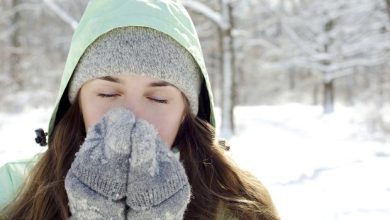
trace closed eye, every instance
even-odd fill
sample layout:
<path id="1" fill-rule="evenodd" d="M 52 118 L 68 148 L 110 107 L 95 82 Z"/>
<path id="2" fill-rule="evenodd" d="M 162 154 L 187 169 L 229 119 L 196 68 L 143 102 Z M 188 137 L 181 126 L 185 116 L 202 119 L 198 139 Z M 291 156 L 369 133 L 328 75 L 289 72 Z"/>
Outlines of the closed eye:
<path id="1" fill-rule="evenodd" d="M 158 103 L 167 104 L 168 102 L 168 100 L 162 99 L 158 99 L 150 97 L 147 98 L 150 100 Z"/>
<path id="2" fill-rule="evenodd" d="M 119 96 L 119 94 L 108 94 L 100 93 L 97 95 L 103 98 L 107 98 Z"/>

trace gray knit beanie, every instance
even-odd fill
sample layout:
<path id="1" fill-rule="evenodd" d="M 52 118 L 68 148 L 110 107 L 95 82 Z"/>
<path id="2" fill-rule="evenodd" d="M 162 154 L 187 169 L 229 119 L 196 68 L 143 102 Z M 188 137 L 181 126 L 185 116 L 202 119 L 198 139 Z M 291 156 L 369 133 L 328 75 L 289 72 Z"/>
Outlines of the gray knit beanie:
<path id="1" fill-rule="evenodd" d="M 166 34 L 150 28 L 133 26 L 131 27 L 117 28 L 101 36 L 88 47 L 79 61 L 71 80 L 68 93 L 69 102 L 73 103 L 81 86 L 88 81 L 99 77 L 123 74 L 135 74 L 149 77 L 165 81 L 177 87 L 186 97 L 189 101 L 192 112 L 197 116 L 198 108 L 198 99 L 200 91 L 201 81 L 201 73 L 199 68 L 194 59 L 187 50 Z"/>

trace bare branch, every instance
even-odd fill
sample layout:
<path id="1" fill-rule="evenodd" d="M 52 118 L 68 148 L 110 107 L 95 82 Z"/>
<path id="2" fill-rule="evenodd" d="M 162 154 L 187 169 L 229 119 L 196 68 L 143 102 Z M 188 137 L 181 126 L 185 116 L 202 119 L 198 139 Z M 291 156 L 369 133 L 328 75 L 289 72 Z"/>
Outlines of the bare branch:
<path id="1" fill-rule="evenodd" d="M 281 25 L 283 29 L 287 36 L 289 36 L 292 42 L 303 52 L 310 56 L 316 54 L 316 49 L 311 47 L 307 43 L 303 42 L 295 32 L 295 31 L 291 29 L 290 25 L 286 22 L 286 19 L 282 18 L 281 21 Z"/>
<path id="2" fill-rule="evenodd" d="M 44 3 L 51 9 L 65 22 L 71 26 L 74 31 L 79 23 L 70 15 L 62 9 L 55 3 L 51 0 L 44 0 Z"/>
<path id="3" fill-rule="evenodd" d="M 359 58 L 347 60 L 343 62 L 339 63 L 334 63 L 331 65 L 322 65 L 317 62 L 312 62 L 308 60 L 302 59 L 302 57 L 296 57 L 291 59 L 291 63 L 297 64 L 302 66 L 312 68 L 310 69 L 318 71 L 322 73 L 331 73 L 325 81 L 334 79 L 349 75 L 354 73 L 347 74 L 342 71 L 361 66 L 364 67 L 368 67 L 377 66 L 385 63 L 389 61 L 389 56 L 383 55 L 381 56 L 379 55 L 371 59 L 367 58 Z"/>
<path id="4" fill-rule="evenodd" d="M 222 15 L 217 12 L 216 12 L 203 3 L 192 0 L 183 0 L 182 3 L 184 6 L 193 11 L 199 13 L 203 15 L 209 19 L 216 24 L 219 28 L 223 30 L 227 30 L 229 28 L 229 24 L 223 21 Z"/>

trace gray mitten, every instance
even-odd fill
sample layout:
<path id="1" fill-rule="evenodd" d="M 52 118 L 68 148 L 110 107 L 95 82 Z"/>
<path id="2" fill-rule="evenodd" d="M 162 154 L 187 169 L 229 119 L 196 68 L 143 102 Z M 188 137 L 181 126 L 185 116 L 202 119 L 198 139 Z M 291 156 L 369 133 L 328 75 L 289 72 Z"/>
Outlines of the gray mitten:
<path id="1" fill-rule="evenodd" d="M 70 209 L 73 219 L 126 219 L 126 205 L 124 197 L 126 196 L 127 176 L 129 169 L 129 159 L 131 151 L 130 133 L 135 123 L 135 118 L 133 114 L 122 109 L 116 109 L 106 114 L 98 123 L 88 130 L 86 138 L 75 158 L 65 178 L 65 188 L 68 196 Z"/>
<path id="2" fill-rule="evenodd" d="M 127 217 L 130 219 L 183 219 L 184 212 L 190 200 L 191 190 L 184 168 L 180 162 L 171 151 L 167 148 L 162 139 L 158 136 L 158 132 L 152 125 L 147 122 L 142 120 L 138 120 L 135 125 L 131 133 L 131 141 L 132 149 L 130 161 L 130 168 L 128 177 L 127 194 L 126 201 L 130 208 Z"/>
<path id="3" fill-rule="evenodd" d="M 190 187 L 182 165 L 165 146 L 153 126 L 144 121 L 137 121 L 132 113 L 124 109 L 115 109 L 105 114 L 101 120 L 87 132 L 87 137 L 70 168 L 65 179 L 65 187 L 68 196 L 70 210 L 74 219 L 153 219 L 157 218 L 170 219 L 181 218 L 189 201 L 190 193 Z M 179 208 L 181 214 L 177 215 Z M 168 213 L 176 213 L 172 216 Z M 155 153 L 151 153 L 153 148 Z M 149 174 L 150 178 L 144 174 Z"/>

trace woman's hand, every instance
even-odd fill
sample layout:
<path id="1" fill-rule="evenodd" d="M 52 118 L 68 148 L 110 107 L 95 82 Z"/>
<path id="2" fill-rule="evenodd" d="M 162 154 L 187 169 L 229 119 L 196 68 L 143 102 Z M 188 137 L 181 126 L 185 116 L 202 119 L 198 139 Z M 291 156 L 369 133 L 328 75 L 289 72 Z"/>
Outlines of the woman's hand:
<path id="1" fill-rule="evenodd" d="M 82 145 L 65 179 L 65 188 L 67 192 L 72 218 L 79 219 L 152 219 L 158 218 L 163 219 L 182 219 L 191 194 L 188 180 L 182 165 L 167 148 L 153 126 L 144 120 L 136 120 L 133 114 L 125 109 L 120 108 L 109 111 L 95 126 L 88 130 L 86 140 Z"/>

